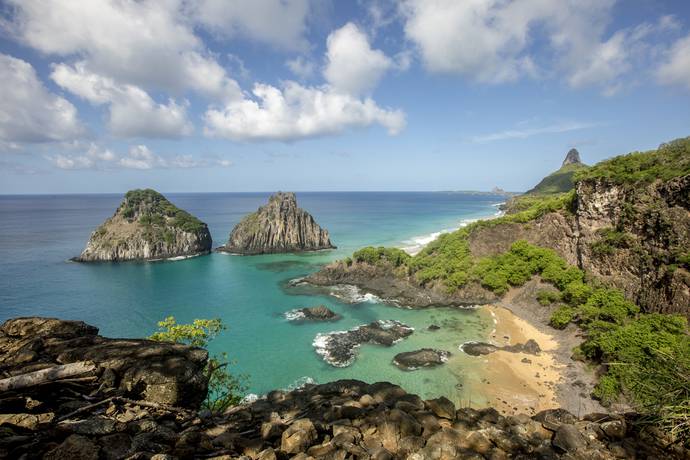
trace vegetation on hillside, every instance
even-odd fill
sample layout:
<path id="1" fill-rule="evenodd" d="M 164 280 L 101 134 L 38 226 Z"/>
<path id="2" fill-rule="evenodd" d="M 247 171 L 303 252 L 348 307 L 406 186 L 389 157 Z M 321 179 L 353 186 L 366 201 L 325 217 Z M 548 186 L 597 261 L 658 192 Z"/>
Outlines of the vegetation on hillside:
<path id="1" fill-rule="evenodd" d="M 468 237 L 476 230 L 508 223 L 525 223 L 538 218 L 548 213 L 561 210 L 567 212 L 572 211 L 575 196 L 573 192 L 551 196 L 533 197 L 525 197 L 518 212 L 495 219 L 478 221 L 456 231 L 440 235 L 436 240 L 430 243 L 418 254 L 411 257 L 399 249 L 366 247 L 356 252 L 346 263 L 351 261 L 364 262 L 374 265 L 386 262 L 392 263 L 402 274 L 414 276 L 417 281 L 423 285 L 432 282 L 441 282 L 449 292 L 457 290 L 471 281 L 480 281 L 487 286 L 494 286 L 493 290 L 499 294 L 507 290 L 507 284 L 501 281 L 502 277 L 490 274 L 488 269 L 473 258 L 470 253 Z"/>
<path id="2" fill-rule="evenodd" d="M 219 355 L 214 355 L 209 358 L 206 370 L 209 380 L 209 389 L 203 407 L 214 413 L 221 413 L 230 406 L 238 404 L 246 392 L 245 377 L 232 375 L 227 369 L 230 364 L 226 352 Z M 172 315 L 157 323 L 159 330 L 151 335 L 149 339 L 157 341 L 180 343 L 207 349 L 210 341 L 217 337 L 226 328 L 220 319 L 196 319 L 190 324 L 178 324 Z"/>
<path id="3" fill-rule="evenodd" d="M 645 152 L 635 152 L 603 161 L 590 168 L 579 171 L 575 174 L 575 180 L 598 179 L 605 179 L 618 184 L 629 184 L 650 183 L 657 179 L 666 180 L 690 174 L 690 137 L 686 137 L 663 144 L 656 150 L 652 150 Z"/>
<path id="4" fill-rule="evenodd" d="M 574 177 L 576 172 L 589 168 L 585 165 L 580 163 L 573 163 L 562 167 L 544 178 L 533 188 L 525 193 L 528 195 L 534 194 L 538 195 L 543 194 L 554 194 L 567 192 L 574 189 L 575 183 Z"/>
<path id="5" fill-rule="evenodd" d="M 126 193 L 121 212 L 124 217 L 128 219 L 138 219 L 138 222 L 149 228 L 154 229 L 168 225 L 186 232 L 195 233 L 203 230 L 205 226 L 201 221 L 187 212 L 178 208 L 169 201 L 160 193 L 152 189 L 136 189 Z M 172 236 L 173 235 L 168 235 L 168 239 Z M 166 235 L 161 235 L 164 239 Z"/>

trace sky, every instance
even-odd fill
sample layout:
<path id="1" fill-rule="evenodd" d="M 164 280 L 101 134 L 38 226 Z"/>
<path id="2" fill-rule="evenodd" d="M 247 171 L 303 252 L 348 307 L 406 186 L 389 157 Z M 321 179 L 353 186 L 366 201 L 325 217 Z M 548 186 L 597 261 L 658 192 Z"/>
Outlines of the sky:
<path id="1" fill-rule="evenodd" d="M 0 0 L 0 194 L 49 193 L 118 193 L 147 186 L 165 192 L 488 190 L 496 186 L 513 191 L 524 191 L 559 166 L 567 151 L 575 146 L 586 164 L 633 151 L 656 148 L 661 142 L 690 135 L 690 2 L 681 0 L 157 0 Z"/>

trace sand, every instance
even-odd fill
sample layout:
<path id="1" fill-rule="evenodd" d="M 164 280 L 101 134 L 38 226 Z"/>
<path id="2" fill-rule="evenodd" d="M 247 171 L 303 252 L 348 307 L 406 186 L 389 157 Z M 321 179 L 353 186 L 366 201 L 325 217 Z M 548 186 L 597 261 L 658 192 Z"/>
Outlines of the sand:
<path id="1" fill-rule="evenodd" d="M 554 352 L 558 347 L 558 343 L 554 337 L 539 330 L 523 319 L 516 316 L 510 311 L 499 306 L 484 307 L 495 320 L 495 330 L 491 337 L 491 343 L 499 346 L 523 343 L 533 338 L 543 350 L 539 355 L 516 353 L 501 350 L 477 358 L 483 360 L 485 364 L 481 370 L 481 378 L 474 385 L 473 392 L 483 394 L 486 404 L 509 414 L 524 413 L 532 415 L 542 410 L 559 407 L 560 406 L 555 390 L 556 386 L 561 379 L 561 370 L 565 367 L 557 361 Z"/>

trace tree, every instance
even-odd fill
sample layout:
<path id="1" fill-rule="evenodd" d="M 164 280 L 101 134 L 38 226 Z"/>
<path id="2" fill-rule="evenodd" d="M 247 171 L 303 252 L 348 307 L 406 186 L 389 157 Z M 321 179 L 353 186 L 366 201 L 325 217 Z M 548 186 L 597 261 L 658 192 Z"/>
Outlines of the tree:
<path id="1" fill-rule="evenodd" d="M 226 353 L 224 352 L 219 355 L 210 355 L 206 369 L 209 381 L 208 393 L 202 406 L 214 413 L 219 413 L 231 406 L 239 403 L 246 391 L 246 376 L 234 376 L 226 368 L 231 364 Z M 190 324 L 178 324 L 172 315 L 157 323 L 159 330 L 151 335 L 149 339 L 157 341 L 179 343 L 207 349 L 209 342 L 215 338 L 223 331 L 227 329 L 220 319 L 196 319 Z"/>

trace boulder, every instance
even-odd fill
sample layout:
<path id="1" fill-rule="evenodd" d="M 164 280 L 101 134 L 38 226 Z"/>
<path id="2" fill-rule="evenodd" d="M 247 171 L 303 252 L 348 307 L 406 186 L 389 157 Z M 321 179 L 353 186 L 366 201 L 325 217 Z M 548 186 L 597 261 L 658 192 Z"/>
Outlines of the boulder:
<path id="1" fill-rule="evenodd" d="M 409 352 L 405 352 L 395 355 L 393 362 L 395 365 L 404 370 L 414 370 L 423 367 L 433 367 L 441 365 L 445 363 L 451 355 L 449 351 L 426 348 Z"/>

